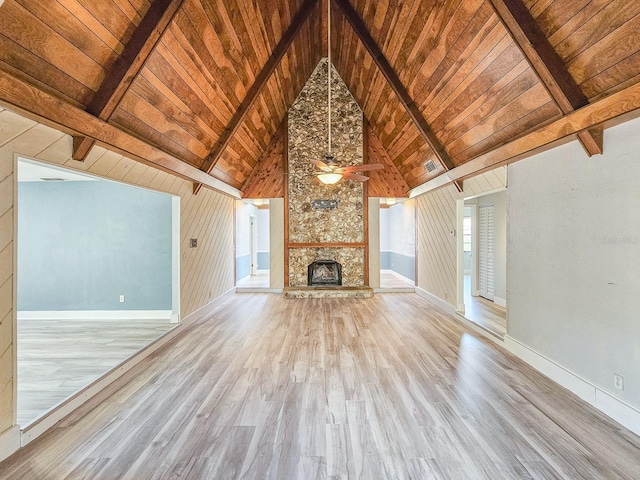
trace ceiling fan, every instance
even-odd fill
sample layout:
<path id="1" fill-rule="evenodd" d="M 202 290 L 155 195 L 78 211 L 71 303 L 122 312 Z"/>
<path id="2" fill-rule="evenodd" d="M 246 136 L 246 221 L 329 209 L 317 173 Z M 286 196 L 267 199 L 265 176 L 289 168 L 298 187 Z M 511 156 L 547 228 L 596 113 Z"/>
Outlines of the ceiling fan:
<path id="1" fill-rule="evenodd" d="M 331 0 L 328 1 L 327 43 L 328 47 L 328 83 L 327 87 L 328 97 L 328 151 L 324 161 L 318 160 L 311 160 L 319 169 L 314 173 L 322 183 L 329 185 L 334 184 L 344 178 L 345 179 L 364 182 L 370 179 L 366 176 L 354 172 L 360 172 L 385 169 L 383 164 L 369 164 L 341 167 L 335 160 L 331 152 L 332 137 L 331 134 L 331 87 L 332 79 L 331 46 Z"/>
<path id="2" fill-rule="evenodd" d="M 325 157 L 325 161 L 317 160 L 312 160 L 319 170 L 313 173 L 318 176 L 320 181 L 326 184 L 334 184 L 343 178 L 345 179 L 363 182 L 367 181 L 369 178 L 363 175 L 360 175 L 354 172 L 372 171 L 384 169 L 384 164 L 368 164 L 340 167 L 335 160 L 333 156 L 329 154 Z"/>

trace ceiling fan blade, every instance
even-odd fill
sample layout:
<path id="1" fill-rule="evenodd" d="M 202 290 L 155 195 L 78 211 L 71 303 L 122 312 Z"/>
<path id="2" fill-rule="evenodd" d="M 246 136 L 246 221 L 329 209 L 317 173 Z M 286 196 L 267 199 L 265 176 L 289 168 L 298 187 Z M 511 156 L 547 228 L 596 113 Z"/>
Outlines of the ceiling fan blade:
<path id="1" fill-rule="evenodd" d="M 381 170 L 385 168 L 383 164 L 377 163 L 372 164 L 367 164 L 351 166 L 344 167 L 343 170 L 345 173 L 366 171 Z"/>
<path id="2" fill-rule="evenodd" d="M 320 160 L 311 160 L 311 162 L 321 169 L 325 169 L 329 168 L 329 165 L 328 165 L 324 162 Z"/>
<path id="3" fill-rule="evenodd" d="M 362 182 L 369 180 L 369 178 L 363 175 L 361 175 L 350 173 L 346 173 L 342 175 L 344 179 L 352 180 Z"/>

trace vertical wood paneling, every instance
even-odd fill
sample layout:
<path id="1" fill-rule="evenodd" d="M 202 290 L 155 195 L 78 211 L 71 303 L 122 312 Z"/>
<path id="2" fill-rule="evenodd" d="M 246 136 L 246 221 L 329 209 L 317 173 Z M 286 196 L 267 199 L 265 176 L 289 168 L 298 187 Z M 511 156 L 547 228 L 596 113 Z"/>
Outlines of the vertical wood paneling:
<path id="1" fill-rule="evenodd" d="M 141 164 L 121 155 L 96 146 L 83 164 L 71 159 L 72 147 L 71 136 L 32 121 L 6 110 L 0 110 L 0 433 L 11 426 L 13 417 L 13 327 L 13 222 L 14 212 L 13 161 L 15 153 L 138 186 L 157 190 L 180 197 L 181 205 L 180 221 L 181 311 L 182 318 L 204 306 L 233 287 L 233 199 L 205 188 L 197 196 L 193 195 L 191 182 Z M 189 238 L 198 238 L 198 248 L 189 248 Z"/>
<path id="2" fill-rule="evenodd" d="M 459 194 L 453 185 L 423 194 L 416 199 L 417 211 L 418 261 L 418 286 L 452 305 L 456 305 L 456 237 L 450 236 L 450 230 L 456 229 L 456 203 L 458 199 L 477 195 L 494 190 L 505 187 L 507 178 L 507 167 L 501 167 L 477 176 L 464 180 L 464 192 Z"/>

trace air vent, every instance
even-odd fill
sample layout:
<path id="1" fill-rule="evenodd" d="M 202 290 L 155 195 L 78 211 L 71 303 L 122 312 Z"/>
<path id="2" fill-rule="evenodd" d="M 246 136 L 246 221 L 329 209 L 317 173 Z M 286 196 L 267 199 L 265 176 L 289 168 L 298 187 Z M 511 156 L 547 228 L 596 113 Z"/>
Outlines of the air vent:
<path id="1" fill-rule="evenodd" d="M 427 172 L 431 173 L 438 169 L 438 168 L 437 164 L 432 160 L 434 159 L 429 159 L 424 165 L 427 171 Z"/>
<path id="2" fill-rule="evenodd" d="M 41 180 L 47 182 L 62 182 L 67 180 L 63 178 L 53 177 L 41 177 Z"/>

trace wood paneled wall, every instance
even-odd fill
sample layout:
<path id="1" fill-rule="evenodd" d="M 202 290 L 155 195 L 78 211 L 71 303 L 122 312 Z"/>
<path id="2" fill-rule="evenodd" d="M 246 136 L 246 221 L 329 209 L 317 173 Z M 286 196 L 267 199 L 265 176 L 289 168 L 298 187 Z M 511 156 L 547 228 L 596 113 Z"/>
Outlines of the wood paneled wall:
<path id="1" fill-rule="evenodd" d="M 21 129 L 26 121 L 24 119 L 16 124 L 7 121 L 7 112 L 0 107 L 0 433 L 12 427 L 14 407 L 14 351 L 14 297 L 13 293 L 14 285 L 14 274 L 13 269 L 14 257 L 13 248 L 14 186 L 12 157 L 4 153 L 3 144 Z"/>
<path id="2" fill-rule="evenodd" d="M 15 153 L 115 180 L 179 196 L 181 200 L 180 222 L 181 314 L 182 318 L 204 306 L 233 287 L 233 227 L 234 199 L 205 188 L 196 196 L 192 194 L 192 183 L 134 161 L 100 147 L 94 147 L 86 161 L 82 163 L 71 160 L 72 140 L 70 136 L 6 110 L 0 110 L 0 351 L 0 433 L 11 426 L 13 419 L 13 344 L 12 340 L 13 318 L 13 277 L 15 273 L 13 262 L 13 212 L 14 193 L 13 166 Z M 198 248 L 189 248 L 190 238 L 198 238 Z"/>
<path id="3" fill-rule="evenodd" d="M 455 306 L 457 297 L 456 280 L 457 267 L 456 260 L 456 237 L 451 237 L 449 231 L 456 228 L 456 203 L 458 199 L 477 195 L 504 187 L 507 181 L 506 167 L 499 168 L 465 180 L 463 192 L 459 193 L 453 185 L 429 192 L 416 198 L 417 214 L 418 258 L 418 287 L 429 292 L 450 304 Z"/>

